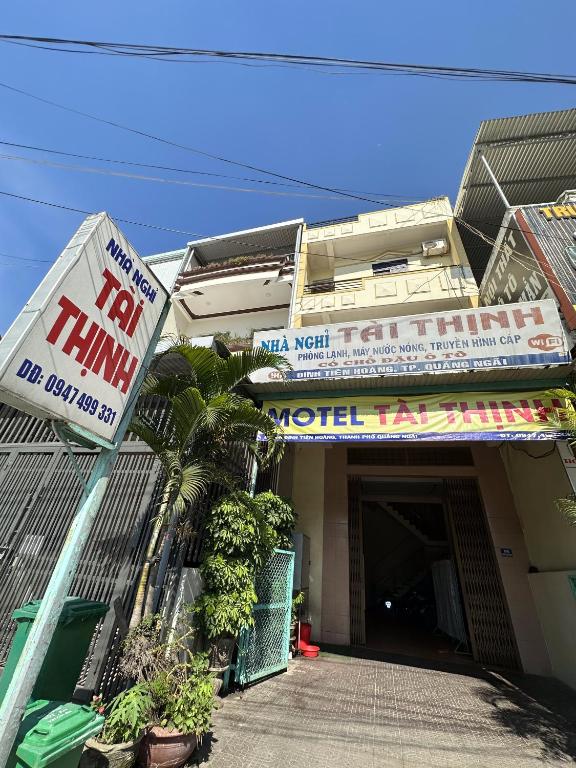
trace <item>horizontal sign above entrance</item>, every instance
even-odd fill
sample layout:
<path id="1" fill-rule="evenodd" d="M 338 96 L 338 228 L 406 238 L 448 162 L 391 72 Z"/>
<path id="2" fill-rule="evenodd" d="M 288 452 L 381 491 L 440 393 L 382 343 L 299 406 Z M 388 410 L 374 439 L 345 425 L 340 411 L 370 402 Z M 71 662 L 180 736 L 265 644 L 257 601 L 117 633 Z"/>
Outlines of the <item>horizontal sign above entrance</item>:
<path id="1" fill-rule="evenodd" d="M 570 362 L 570 356 L 555 301 L 547 300 L 518 304 L 364 321 L 353 321 L 332 325 L 262 332 L 254 334 L 254 346 L 284 354 L 294 368 L 285 377 L 294 380 L 332 378 L 347 378 L 469 370 L 482 370 L 506 367 L 545 366 Z M 251 376 L 254 382 L 274 381 L 283 377 L 276 371 L 265 369 Z"/>
<path id="2" fill-rule="evenodd" d="M 89 216 L 75 234 L 0 343 L 0 400 L 34 416 L 72 423 L 110 441 L 116 432 L 135 380 L 167 299 L 167 293 L 106 213 Z"/>
<path id="3" fill-rule="evenodd" d="M 281 426 L 286 440 L 306 442 L 326 441 L 331 442 L 430 440 L 539 440 L 568 439 L 573 433 L 570 428 L 576 414 L 567 393 L 561 390 L 501 393 L 488 392 L 454 393 L 404 397 L 375 395 L 335 398 L 264 401 L 263 410 Z"/>

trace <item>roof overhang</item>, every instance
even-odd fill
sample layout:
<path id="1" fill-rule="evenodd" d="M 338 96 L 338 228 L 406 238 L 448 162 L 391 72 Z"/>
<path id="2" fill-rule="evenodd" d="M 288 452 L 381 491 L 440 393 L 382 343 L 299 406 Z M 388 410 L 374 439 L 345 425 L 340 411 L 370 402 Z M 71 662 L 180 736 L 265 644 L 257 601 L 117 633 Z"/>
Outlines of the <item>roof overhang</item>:
<path id="1" fill-rule="evenodd" d="M 263 383 L 247 383 L 246 387 L 255 400 L 295 399 L 306 396 L 323 397 L 352 396 L 360 391 L 370 390 L 376 393 L 398 394 L 406 395 L 437 391 L 448 393 L 462 391 L 468 392 L 483 391 L 516 391 L 528 389 L 545 389 L 565 386 L 573 369 L 571 365 L 523 368 L 506 368 L 490 370 L 469 370 L 442 373 L 406 374 L 374 377 L 330 379 L 276 381 Z"/>
<path id="2" fill-rule="evenodd" d="M 481 123 L 466 165 L 455 206 L 455 216 L 471 224 L 492 239 L 496 238 L 507 207 L 489 175 L 481 156 L 485 157 L 510 206 L 545 203 L 556 200 L 563 191 L 576 187 L 576 109 L 562 111 L 539 113 L 485 121 Z M 492 247 L 464 227 L 460 227 L 463 242 L 476 277 L 479 283 L 489 259 Z"/>
<path id="3" fill-rule="evenodd" d="M 189 242 L 188 247 L 203 265 L 214 261 L 218 261 L 241 254 L 255 253 L 273 251 L 284 248 L 293 251 L 296 241 L 298 230 L 304 224 L 304 219 L 296 219 L 256 228 L 239 231 Z"/>

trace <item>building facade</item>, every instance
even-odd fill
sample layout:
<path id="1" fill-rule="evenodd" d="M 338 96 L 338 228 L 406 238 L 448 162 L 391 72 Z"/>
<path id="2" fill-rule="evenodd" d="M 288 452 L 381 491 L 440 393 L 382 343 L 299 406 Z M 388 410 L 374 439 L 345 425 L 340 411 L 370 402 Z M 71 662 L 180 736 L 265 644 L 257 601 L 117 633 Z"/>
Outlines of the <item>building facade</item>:
<path id="1" fill-rule="evenodd" d="M 190 242 L 184 250 L 150 256 L 146 260 L 159 277 L 173 278 L 172 310 L 165 325 L 166 335 L 183 335 L 191 338 L 214 336 L 225 342 L 231 351 L 251 347 L 254 330 L 282 328 L 288 326 L 295 259 L 301 243 L 302 220 L 296 220 Z"/>
<path id="2" fill-rule="evenodd" d="M 288 445 L 276 479 L 277 492 L 292 498 L 299 516 L 298 530 L 309 542 L 310 561 L 306 608 L 313 626 L 312 637 L 320 644 L 457 663 L 461 660 L 559 678 L 576 688 L 576 655 L 571 642 L 576 623 L 576 531 L 557 509 L 557 501 L 573 493 L 573 457 L 566 445 L 574 427 L 574 408 L 565 389 L 572 372 L 571 287 L 555 273 L 538 270 L 533 250 L 521 257 L 520 235 L 506 249 L 507 209 L 556 199 L 566 184 L 566 173 L 554 186 L 532 147 L 552 124 L 557 127 L 549 143 L 573 139 L 576 112 L 483 124 L 467 166 L 454 213 L 446 197 L 312 225 L 299 220 L 190 243 L 181 255 L 168 331 L 192 337 L 220 335 L 234 351 L 252 343 L 286 354 L 293 368 L 282 382 L 275 371 L 263 371 L 247 385 L 254 399 L 282 425 Z M 513 153 L 523 151 L 525 178 L 502 182 L 519 195 L 502 210 L 498 191 L 477 153 L 490 150 L 506 169 Z M 518 260 L 535 268 L 516 292 L 494 286 L 496 273 L 508 288 Z M 559 233 L 566 265 L 571 263 L 571 233 Z M 555 283 L 563 284 L 567 300 L 561 301 Z M 558 218 L 553 212 L 535 233 Z M 555 157 L 543 148 L 551 169 Z M 561 216 L 570 228 L 572 213 Z M 169 257 L 151 257 L 165 265 Z M 565 213 L 573 201 L 563 200 Z"/>

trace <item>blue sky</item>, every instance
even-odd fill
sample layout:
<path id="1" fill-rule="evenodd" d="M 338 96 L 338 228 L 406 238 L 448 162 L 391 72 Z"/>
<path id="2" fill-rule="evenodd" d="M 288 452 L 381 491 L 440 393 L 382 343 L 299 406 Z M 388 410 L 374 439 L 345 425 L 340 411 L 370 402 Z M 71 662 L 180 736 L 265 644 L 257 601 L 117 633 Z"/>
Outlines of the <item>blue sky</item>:
<path id="1" fill-rule="evenodd" d="M 70 106 L 211 152 L 324 185 L 421 199 L 446 193 L 454 201 L 464 164 L 481 119 L 574 107 L 576 90 L 567 86 L 458 82 L 426 78 L 373 75 L 328 76 L 305 70 L 238 66 L 225 63 L 176 64 L 49 52 L 0 43 L 0 81 Z M 576 13 L 567 6 L 551 16 L 540 3 L 486 0 L 481 5 L 449 0 L 443 3 L 323 0 L 279 2 L 224 0 L 151 3 L 101 0 L 97 5 L 65 1 L 57 3 L 12 3 L 3 8 L 1 32 L 204 48 L 272 51 L 406 62 L 574 73 L 573 32 Z M 209 235 L 300 217 L 313 221 L 350 215 L 379 206 L 357 201 L 259 195 L 171 185 L 67 171 L 0 158 L 0 190 L 148 223 Z M 253 174 L 83 119 L 0 88 L 0 140 L 100 156 L 243 176 Z M 0 334 L 5 331 L 84 217 L 0 196 Z M 142 255 L 182 247 L 189 237 L 122 224 L 127 236 Z M 47 156 L 0 146 L 0 153 L 42 158 Z M 59 162 L 89 165 L 87 161 L 52 157 Z M 165 177 L 183 178 L 167 172 L 148 173 Z M 16 257 L 43 260 L 29 263 Z"/>

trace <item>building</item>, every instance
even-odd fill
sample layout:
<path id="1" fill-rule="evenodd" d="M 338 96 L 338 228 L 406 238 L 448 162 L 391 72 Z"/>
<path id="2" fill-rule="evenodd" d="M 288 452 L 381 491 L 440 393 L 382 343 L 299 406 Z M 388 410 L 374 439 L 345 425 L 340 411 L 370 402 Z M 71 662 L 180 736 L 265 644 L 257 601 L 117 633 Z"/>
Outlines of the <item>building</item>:
<path id="1" fill-rule="evenodd" d="M 572 493 L 574 459 L 565 446 L 574 424 L 574 407 L 561 391 L 572 374 L 570 314 L 554 289 L 555 276 L 548 274 L 545 290 L 536 293 L 534 279 L 523 293 L 487 293 L 490 276 L 482 280 L 508 209 L 557 199 L 564 190 L 576 188 L 576 110 L 483 123 L 466 167 L 454 213 L 446 197 L 317 224 L 290 222 L 189 243 L 177 281 L 168 331 L 194 337 L 217 334 L 239 349 L 254 335 L 254 344 L 285 353 L 294 365 L 285 382 L 275 372 L 263 371 L 247 386 L 252 395 L 284 428 L 288 446 L 275 482 L 277 491 L 292 498 L 299 515 L 299 532 L 309 538 L 310 562 L 307 608 L 313 623 L 313 638 L 325 646 L 343 646 L 457 662 L 462 659 L 492 666 L 557 677 L 576 688 L 576 656 L 571 640 L 576 629 L 576 532 L 558 512 L 555 501 Z M 490 262 L 502 273 L 501 243 Z M 168 268 L 169 256 L 152 257 Z M 558 218 L 552 205 L 548 224 Z M 568 212 L 572 199 L 560 202 Z"/>
<path id="2" fill-rule="evenodd" d="M 573 256 L 575 243 L 574 200 L 573 190 L 576 186 L 576 109 L 486 121 L 481 124 L 469 157 L 456 202 L 456 213 L 463 222 L 462 237 L 478 276 L 482 305 L 491 305 L 551 298 L 556 305 L 573 348 L 575 323 L 575 277 Z M 511 443 L 502 451 L 518 517 L 529 559 L 530 569 L 527 578 L 544 638 L 551 670 L 555 676 L 576 687 L 576 660 L 572 640 L 576 624 L 574 609 L 574 578 L 576 566 L 576 532 L 559 514 L 556 500 L 572 495 L 576 489 L 573 474 L 574 458 L 566 443 L 558 442 L 555 450 L 542 446 L 522 451 Z"/>
<path id="3" fill-rule="evenodd" d="M 478 291 L 447 198 L 438 198 L 414 205 L 377 211 L 349 219 L 305 226 L 302 238 L 302 252 L 299 256 L 292 327 L 297 327 L 411 313 L 478 306 Z"/>
<path id="4" fill-rule="evenodd" d="M 512 496 L 530 458 L 499 446 L 500 436 L 509 440 L 521 409 L 533 427 L 533 409 L 552 407 L 544 391 L 564 383 L 569 369 L 566 349 L 555 366 L 519 365 L 491 341 L 505 329 L 510 338 L 513 313 L 532 338 L 543 328 L 561 330 L 555 306 L 547 303 L 548 317 L 532 327 L 534 304 L 524 310 L 515 305 L 499 316 L 477 308 L 478 292 L 447 200 L 441 200 L 361 216 L 355 221 L 306 227 L 297 275 L 292 329 L 274 346 L 274 333 L 256 334 L 256 342 L 286 352 L 295 365 L 288 382 L 281 385 L 265 374 L 253 386 L 254 396 L 284 425 L 291 448 L 280 472 L 279 490 L 292 497 L 299 513 L 299 530 L 309 537 L 311 554 L 309 604 L 315 638 L 321 643 L 454 658 L 454 647 L 468 648 L 477 662 L 541 673 L 550 672 L 549 660 L 527 574 L 531 564 Z M 438 626 L 453 640 L 445 644 L 433 635 Z M 438 408 L 452 415 L 439 427 Z M 478 430 L 492 422 L 488 435 Z M 519 439 L 531 436 L 520 429 Z"/>
<path id="5" fill-rule="evenodd" d="M 215 336 L 225 342 L 231 350 L 251 347 L 254 330 L 282 328 L 288 326 L 295 258 L 299 249 L 303 220 L 296 220 L 189 242 L 185 249 L 147 257 L 146 261 L 159 277 L 166 275 L 174 278 L 172 310 L 165 326 L 166 334 L 194 337 Z"/>

